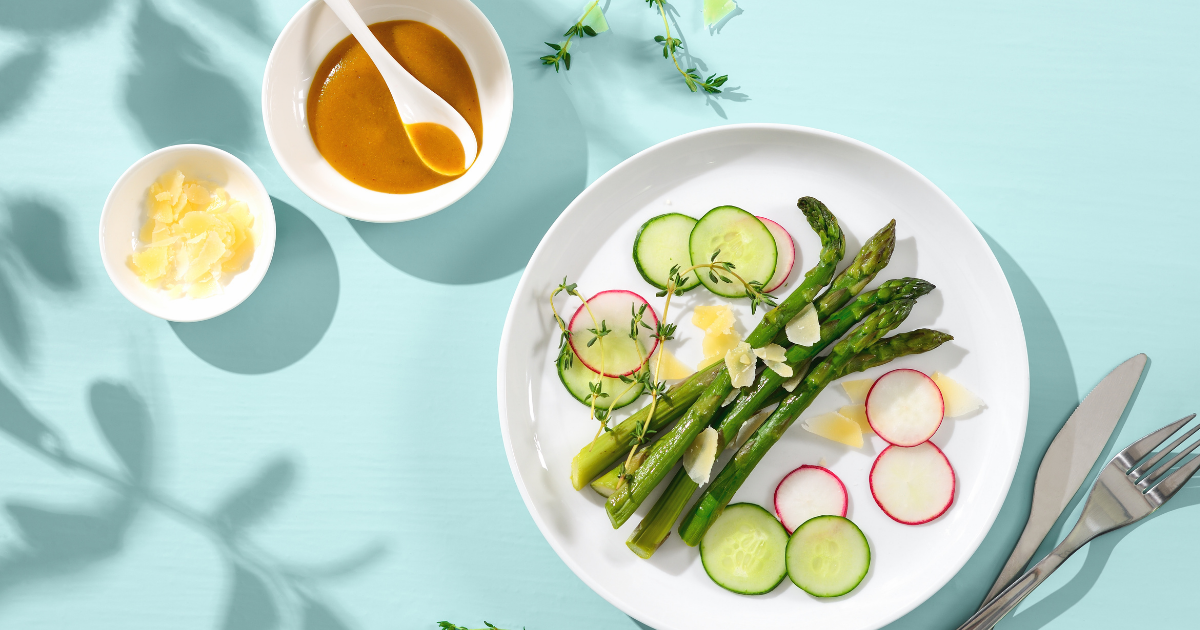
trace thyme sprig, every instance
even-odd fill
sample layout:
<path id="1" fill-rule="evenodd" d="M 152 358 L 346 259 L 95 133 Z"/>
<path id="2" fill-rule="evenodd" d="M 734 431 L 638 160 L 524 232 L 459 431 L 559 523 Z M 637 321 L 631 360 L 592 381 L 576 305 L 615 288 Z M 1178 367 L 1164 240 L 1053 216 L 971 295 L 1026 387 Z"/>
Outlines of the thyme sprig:
<path id="1" fill-rule="evenodd" d="M 663 45 L 663 59 L 670 59 L 692 93 L 700 89 L 709 94 L 718 94 L 722 92 L 721 87 L 728 81 L 728 75 L 717 76 L 715 72 L 707 78 L 702 80 L 695 67 L 684 70 L 678 59 L 675 51 L 686 48 L 681 39 L 673 37 L 663 0 L 645 0 L 651 9 L 657 9 L 661 16 L 666 34 L 655 36 L 654 41 Z"/>
<path id="2" fill-rule="evenodd" d="M 722 94 L 722 87 L 728 80 L 728 75 L 719 75 L 714 72 L 704 79 L 696 67 L 685 68 L 679 59 L 678 51 L 685 50 L 686 46 L 682 39 L 673 36 L 667 12 L 665 0 L 646 0 L 649 7 L 659 13 L 663 21 L 665 35 L 654 36 L 654 41 L 662 45 L 663 59 L 670 59 L 691 92 L 702 91 L 707 94 Z M 544 66 L 553 66 L 556 72 L 562 67 L 569 72 L 571 65 L 571 44 L 575 38 L 594 37 L 599 34 L 592 26 L 584 24 L 592 12 L 601 10 L 596 2 L 591 2 L 578 21 L 564 32 L 565 41 L 558 43 L 544 42 L 553 52 L 539 58 Z"/>
<path id="3" fill-rule="evenodd" d="M 665 297 L 662 318 L 652 337 L 658 339 L 661 344 L 674 338 L 677 326 L 667 322 L 672 296 L 683 296 L 686 276 L 700 269 L 706 269 L 710 279 L 715 283 L 733 283 L 735 279 L 742 284 L 751 302 L 752 313 L 760 306 L 776 306 L 777 302 L 773 296 L 763 290 L 763 284 L 757 281 L 747 281 L 735 272 L 735 263 L 719 260 L 720 248 L 711 253 L 709 263 L 694 265 L 683 271 L 678 264 L 670 269 L 666 288 L 656 293 L 656 297 Z M 665 382 L 654 381 L 648 388 L 652 397 L 650 409 L 645 419 L 637 422 L 632 433 L 634 442 L 627 457 L 618 470 L 618 489 L 627 481 L 635 467 L 633 463 L 648 436 L 654 432 L 650 427 L 660 398 L 669 400 Z M 663 352 L 659 352 L 653 374 L 660 373 Z"/>
<path id="4" fill-rule="evenodd" d="M 602 411 L 598 417 L 597 410 L 597 399 L 608 396 L 602 390 L 605 365 L 603 337 L 610 333 L 604 320 L 597 321 L 587 300 L 578 291 L 576 283 L 568 283 L 566 276 L 563 280 L 552 292 L 549 299 L 553 316 L 560 329 L 559 354 L 556 360 L 567 370 L 573 365 L 574 351 L 570 345 L 571 333 L 566 323 L 558 313 L 554 300 L 562 292 L 579 299 L 587 311 L 594 327 L 586 329 L 596 335 L 586 344 L 590 348 L 594 343 L 599 342 L 600 364 L 600 371 L 596 376 L 595 382 L 589 384 L 590 395 L 589 400 L 590 413 L 589 418 L 599 420 L 601 424 L 596 436 L 607 429 L 608 414 Z"/>
<path id="5" fill-rule="evenodd" d="M 471 630 L 463 626 L 458 626 L 447 621 L 441 621 L 437 623 L 440 630 Z M 504 630 L 486 621 L 483 621 L 487 629 L 478 629 L 481 630 Z"/>
<path id="6" fill-rule="evenodd" d="M 583 24 L 591 12 L 598 9 L 598 3 L 590 3 L 588 8 L 576 23 L 571 26 L 562 36 L 567 38 L 561 45 L 548 42 L 543 42 L 555 52 L 539 58 L 545 66 L 553 65 L 557 73 L 561 63 L 569 72 L 571 61 L 571 56 L 569 51 L 572 39 L 576 37 L 594 37 L 599 34 L 592 26 Z"/>

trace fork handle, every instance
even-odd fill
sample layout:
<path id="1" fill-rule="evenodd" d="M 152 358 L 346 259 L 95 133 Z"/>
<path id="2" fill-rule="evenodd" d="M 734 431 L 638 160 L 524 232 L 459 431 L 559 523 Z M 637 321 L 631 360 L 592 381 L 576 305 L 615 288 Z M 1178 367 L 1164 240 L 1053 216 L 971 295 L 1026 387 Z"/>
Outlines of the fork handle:
<path id="1" fill-rule="evenodd" d="M 1059 545 L 1045 557 L 980 609 L 957 630 L 987 630 L 993 627 L 1074 553 L 1096 535 L 1086 528 L 1077 525 Z"/>

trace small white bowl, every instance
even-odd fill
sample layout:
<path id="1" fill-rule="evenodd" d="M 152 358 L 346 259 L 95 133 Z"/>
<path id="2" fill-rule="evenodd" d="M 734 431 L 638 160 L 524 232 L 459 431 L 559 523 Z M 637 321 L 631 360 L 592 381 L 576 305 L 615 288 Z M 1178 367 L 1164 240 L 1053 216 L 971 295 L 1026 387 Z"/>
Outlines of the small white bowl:
<path id="1" fill-rule="evenodd" d="M 257 287 L 265 275 L 272 259 L 276 238 L 276 221 L 271 200 L 263 184 L 249 167 L 236 157 L 222 150 L 205 145 L 186 144 L 166 147 L 151 153 L 130 166 L 114 185 L 107 198 L 101 216 L 99 232 L 100 251 L 106 271 L 116 287 L 130 302 L 150 314 L 170 321 L 189 322 L 205 320 L 227 312 L 245 300 Z M 246 202 L 254 217 L 255 248 L 249 266 L 232 277 L 221 294 L 199 299 L 169 297 L 165 291 L 146 286 L 128 266 L 127 261 L 137 246 L 139 231 L 148 217 L 147 192 L 152 183 L 165 173 L 176 169 L 181 170 L 187 178 L 210 181 L 226 189 L 232 198 Z"/>
<path id="2" fill-rule="evenodd" d="M 356 9 L 368 24 L 393 20 L 416 20 L 431 25 L 446 34 L 462 52 L 472 72 L 477 87 L 483 119 L 483 144 L 475 163 L 462 177 L 427 191 L 410 194 L 389 194 L 366 189 L 341 176 L 319 153 L 308 129 L 307 100 L 314 75 L 328 52 L 350 33 L 322 0 L 312 0 L 297 12 L 276 39 L 264 72 L 262 102 L 265 131 L 274 155 L 290 179 L 314 201 L 344 216 L 368 222 L 401 222 L 423 217 L 451 205 L 475 187 L 496 162 L 510 127 L 513 104 L 513 83 L 507 55 L 497 33 L 482 12 L 467 0 L 353 0 Z"/>

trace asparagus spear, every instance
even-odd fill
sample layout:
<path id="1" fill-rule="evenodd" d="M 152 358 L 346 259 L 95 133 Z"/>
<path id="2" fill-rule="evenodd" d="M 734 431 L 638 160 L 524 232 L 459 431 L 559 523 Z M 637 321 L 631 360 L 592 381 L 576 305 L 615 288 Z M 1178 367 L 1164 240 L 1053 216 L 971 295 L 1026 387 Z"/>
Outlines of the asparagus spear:
<path id="1" fill-rule="evenodd" d="M 825 386 L 840 377 L 886 363 L 897 357 L 930 351 L 953 338 L 948 334 L 925 329 L 902 334 L 880 341 L 879 337 L 902 321 L 907 312 L 903 301 L 883 307 L 848 338 L 836 346 L 831 354 L 807 375 L 802 386 L 782 402 L 777 410 L 759 427 L 721 471 L 684 518 L 679 527 L 681 537 L 687 545 L 696 546 L 708 528 L 718 517 L 756 465 Z"/>
<path id="2" fill-rule="evenodd" d="M 635 440 L 635 432 L 641 423 L 649 422 L 649 431 L 657 431 L 684 414 L 691 405 L 706 389 L 725 368 L 723 364 L 718 363 L 696 373 L 672 387 L 658 401 L 652 418 L 649 405 L 631 415 L 612 429 L 599 435 L 573 458 L 570 476 L 573 487 L 578 490 L 627 455 Z"/>
<path id="3" fill-rule="evenodd" d="M 618 488 L 606 502 L 606 511 L 615 529 L 621 526 L 662 479 L 708 422 L 732 389 L 731 378 L 725 366 L 721 365 L 719 374 L 670 431 L 654 443 L 640 468 L 638 474 Z M 746 342 L 753 348 L 763 347 L 772 341 L 782 330 L 817 294 L 833 278 L 836 266 L 844 254 L 844 236 L 835 218 L 821 202 L 811 197 L 802 197 L 797 204 L 821 239 L 822 248 L 817 265 L 806 273 L 804 280 L 781 304 L 764 314 L 762 321 L 747 337 Z"/>
<path id="4" fill-rule="evenodd" d="M 787 352 L 787 362 L 798 373 L 805 373 L 812 358 L 826 346 L 840 338 L 861 320 L 880 305 L 902 299 L 914 299 L 931 291 L 934 285 L 920 279 L 907 278 L 885 282 L 877 289 L 863 294 L 825 320 L 821 327 L 821 341 L 811 347 L 793 346 Z M 664 541 L 698 485 L 681 468 L 658 500 L 627 541 L 627 546 L 642 558 L 649 558 Z M 761 372 L 753 385 L 732 404 L 732 408 L 718 426 L 718 453 L 733 442 L 744 423 L 760 410 L 778 400 L 784 378 L 768 369 Z"/>
<path id="5" fill-rule="evenodd" d="M 879 288 L 860 295 L 851 302 L 824 320 L 821 325 L 821 340 L 812 346 L 793 346 L 787 349 L 785 362 L 797 373 L 804 372 L 808 362 L 827 346 L 839 339 L 879 306 L 903 299 L 915 299 L 930 292 L 935 286 L 916 277 L 885 281 Z M 754 384 L 741 394 L 733 404 L 733 408 L 719 428 L 718 449 L 722 449 L 735 438 L 743 423 L 767 405 L 765 401 L 775 393 L 786 379 L 774 371 L 768 369 L 759 374 Z"/>
<path id="6" fill-rule="evenodd" d="M 670 389 L 657 403 L 652 418 L 649 404 L 583 448 L 573 459 L 570 475 L 573 487 L 578 490 L 626 456 L 636 440 L 635 435 L 639 426 L 648 422 L 649 431 L 657 431 L 684 414 L 701 395 L 726 369 L 722 362 L 709 367 Z M 783 328 L 829 279 L 844 254 L 844 237 L 835 218 L 822 203 L 812 197 L 803 197 L 796 203 L 821 240 L 822 248 L 818 264 L 806 274 L 805 282 L 777 307 L 764 314 L 763 321 L 750 337 L 758 337 L 757 348 L 782 335 Z M 890 258 L 894 243 L 894 232 L 885 257 Z M 832 307 L 831 312 L 841 305 Z"/>

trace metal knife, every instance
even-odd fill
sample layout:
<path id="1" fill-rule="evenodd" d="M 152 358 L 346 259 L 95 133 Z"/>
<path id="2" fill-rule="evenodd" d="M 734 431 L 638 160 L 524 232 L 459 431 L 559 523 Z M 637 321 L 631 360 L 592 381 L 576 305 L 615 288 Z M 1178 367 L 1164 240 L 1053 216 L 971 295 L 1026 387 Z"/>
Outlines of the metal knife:
<path id="1" fill-rule="evenodd" d="M 1123 413 L 1142 375 L 1148 360 L 1146 354 L 1138 354 L 1116 367 L 1087 395 L 1068 419 L 1049 446 L 1040 464 L 1035 482 L 1029 520 L 1015 548 L 983 602 L 987 603 L 1019 576 L 1051 528 L 1080 487 L 1103 450 Z"/>

